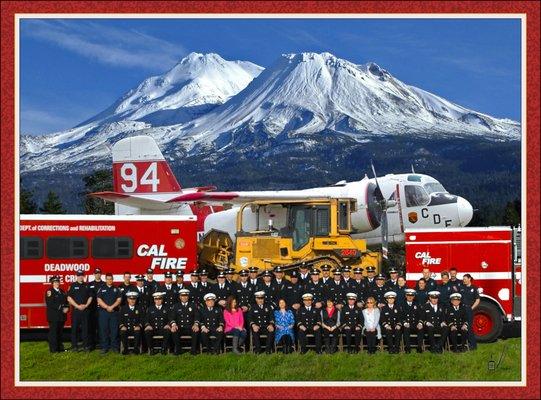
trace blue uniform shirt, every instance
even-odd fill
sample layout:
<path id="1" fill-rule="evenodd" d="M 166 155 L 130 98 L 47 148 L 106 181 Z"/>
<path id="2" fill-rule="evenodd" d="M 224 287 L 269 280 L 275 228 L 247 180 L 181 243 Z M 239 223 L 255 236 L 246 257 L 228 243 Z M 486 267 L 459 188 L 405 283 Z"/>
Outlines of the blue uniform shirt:
<path id="1" fill-rule="evenodd" d="M 121 293 L 120 289 L 114 286 L 108 287 L 110 286 L 104 285 L 98 290 L 97 297 L 98 298 L 100 298 L 106 305 L 110 306 L 114 304 L 117 299 L 121 297 Z"/>

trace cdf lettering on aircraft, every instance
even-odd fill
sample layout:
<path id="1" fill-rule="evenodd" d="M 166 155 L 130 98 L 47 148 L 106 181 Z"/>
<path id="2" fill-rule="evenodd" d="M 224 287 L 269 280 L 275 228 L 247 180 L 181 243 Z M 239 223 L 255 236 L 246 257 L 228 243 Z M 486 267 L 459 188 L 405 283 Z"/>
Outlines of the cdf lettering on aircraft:
<path id="1" fill-rule="evenodd" d="M 364 239 L 370 244 L 404 241 L 404 230 L 414 228 L 453 228 L 466 226 L 472 219 L 473 209 L 470 203 L 462 197 L 451 194 L 433 177 L 419 173 L 389 174 L 378 178 L 373 168 L 373 179 L 366 176 L 359 181 L 351 182 L 341 181 L 331 186 L 297 190 L 221 192 L 213 186 L 182 188 L 153 138 L 149 136 L 136 136 L 120 140 L 112 147 L 114 191 L 94 193 L 93 196 L 114 202 L 117 215 L 136 214 L 185 214 L 198 216 L 200 234 L 216 229 L 228 232 L 233 239 L 236 228 L 236 218 L 239 208 L 235 206 L 248 202 L 265 199 L 293 200 L 328 197 L 333 198 L 352 198 L 357 200 L 358 208 L 352 215 L 352 223 L 355 237 Z M 256 225 L 263 219 L 270 220 L 276 228 L 287 225 L 287 216 L 278 209 L 267 209 L 265 215 L 244 215 L 244 220 Z M 235 207 L 226 210 L 222 206 L 227 203 Z M 251 213 L 248 208 L 244 213 Z"/>

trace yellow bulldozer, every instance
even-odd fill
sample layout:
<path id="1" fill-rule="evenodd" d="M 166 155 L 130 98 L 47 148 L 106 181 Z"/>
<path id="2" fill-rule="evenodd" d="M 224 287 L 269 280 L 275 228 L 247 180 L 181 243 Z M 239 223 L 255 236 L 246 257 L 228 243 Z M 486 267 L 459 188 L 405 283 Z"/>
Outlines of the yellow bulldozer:
<path id="1" fill-rule="evenodd" d="M 317 198 L 306 200 L 280 200 L 254 201 L 243 204 L 238 211 L 235 242 L 227 232 L 212 229 L 199 241 L 199 266 L 212 270 L 222 270 L 230 267 L 236 270 L 257 266 L 260 270 L 271 269 L 279 265 L 285 270 L 295 269 L 304 264 L 310 268 L 328 265 L 332 268 L 345 266 L 365 268 L 370 265 L 375 266 L 378 271 L 381 263 L 381 256 L 379 252 L 368 251 L 365 240 L 352 238 L 351 215 L 356 209 L 356 200 L 349 198 Z"/>

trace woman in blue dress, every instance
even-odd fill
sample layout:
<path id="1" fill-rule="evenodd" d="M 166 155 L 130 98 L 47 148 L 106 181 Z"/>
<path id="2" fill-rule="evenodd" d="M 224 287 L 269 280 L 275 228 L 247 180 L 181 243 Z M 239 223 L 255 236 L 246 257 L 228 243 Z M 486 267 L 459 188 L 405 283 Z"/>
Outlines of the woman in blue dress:
<path id="1" fill-rule="evenodd" d="M 295 318 L 293 312 L 287 308 L 286 300 L 280 299 L 278 303 L 278 309 L 274 311 L 275 327 L 276 327 L 275 340 L 275 345 L 281 345 L 283 353 L 287 354 L 292 352 L 292 347 L 294 340 L 294 334 L 293 329 L 295 322 Z"/>

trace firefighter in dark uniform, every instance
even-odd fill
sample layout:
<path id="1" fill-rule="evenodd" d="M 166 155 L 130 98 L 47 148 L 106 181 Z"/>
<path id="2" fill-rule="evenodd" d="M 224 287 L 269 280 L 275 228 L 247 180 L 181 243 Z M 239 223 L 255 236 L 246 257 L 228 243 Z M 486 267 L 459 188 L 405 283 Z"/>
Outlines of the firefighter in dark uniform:
<path id="1" fill-rule="evenodd" d="M 388 291 L 395 291 L 395 293 L 398 286 L 398 270 L 394 267 L 392 267 L 388 270 L 389 278 L 386 283 L 386 284 Z"/>
<path id="2" fill-rule="evenodd" d="M 127 303 L 126 294 L 127 293 L 135 290 L 135 287 L 133 283 L 132 285 L 131 278 L 131 273 L 127 271 L 125 271 L 123 277 L 123 282 L 117 287 L 121 290 L 122 298 L 121 305 L 125 305 Z"/>
<path id="3" fill-rule="evenodd" d="M 145 279 L 143 275 L 136 275 L 136 285 L 133 291 L 138 293 L 137 300 L 137 305 L 140 306 L 143 312 L 146 312 L 146 310 L 151 304 L 151 295 L 148 291 L 148 287 L 145 284 Z"/>
<path id="4" fill-rule="evenodd" d="M 310 280 L 310 274 L 308 266 L 304 262 L 300 265 L 299 270 L 299 283 L 303 286 L 305 286 Z"/>
<path id="5" fill-rule="evenodd" d="M 201 341 L 204 348 L 211 354 L 219 354 L 224 333 L 224 327 L 225 325 L 222 308 L 215 305 L 216 295 L 213 293 L 207 293 L 202 300 L 206 303 L 199 311 L 199 315 L 198 319 L 199 323 Z M 214 335 L 214 339 L 210 338 Z"/>
<path id="6" fill-rule="evenodd" d="M 100 341 L 101 345 L 101 353 L 105 354 L 111 349 L 116 352 L 119 351 L 118 328 L 119 321 L 118 318 L 118 312 L 121 301 L 121 293 L 119 289 L 113 285 L 113 275 L 107 272 L 106 277 L 106 284 L 101 287 L 97 293 L 97 298 L 99 310 Z"/>
<path id="7" fill-rule="evenodd" d="M 211 288 L 211 292 L 215 294 L 217 302 L 220 307 L 225 308 L 227 300 L 226 299 L 233 293 L 232 288 L 226 281 L 226 276 L 224 272 L 220 272 L 217 276 L 217 282 Z"/>
<path id="8" fill-rule="evenodd" d="M 262 353 L 260 336 L 261 338 L 261 333 L 266 335 L 265 349 L 267 354 L 271 354 L 273 347 L 275 330 L 274 323 L 274 319 L 273 306 L 266 302 L 266 295 L 264 291 L 258 291 L 254 293 L 255 301 L 248 313 L 249 324 L 255 353 Z"/>
<path id="9" fill-rule="evenodd" d="M 50 352 L 52 353 L 65 351 L 62 341 L 62 332 L 66 319 L 66 315 L 69 309 L 66 295 L 60 287 L 60 276 L 54 276 L 50 278 L 50 283 L 53 285 L 45 292 L 45 299 L 47 310 L 47 319 L 49 326 L 48 340 Z"/>
<path id="10" fill-rule="evenodd" d="M 424 278 L 420 278 L 417 283 L 416 289 L 416 301 L 418 305 L 422 307 L 423 306 L 428 302 L 428 291 L 426 285 L 426 281 Z"/>
<path id="11" fill-rule="evenodd" d="M 304 289 L 306 293 L 310 293 L 312 296 L 313 305 L 318 309 L 323 306 L 324 294 L 324 287 L 320 280 L 319 275 L 319 270 L 313 269 L 310 273 L 310 281 L 304 285 Z"/>
<path id="12" fill-rule="evenodd" d="M 199 277 L 199 272 L 197 271 L 193 271 L 190 275 L 190 282 L 186 287 L 190 292 L 190 298 L 193 303 L 197 306 L 201 306 L 201 302 L 199 298 L 199 290 L 200 286 Z"/>
<path id="13" fill-rule="evenodd" d="M 299 281 L 299 274 L 297 270 L 293 270 L 289 272 L 290 283 L 286 285 L 286 290 L 285 299 L 288 306 L 295 312 L 301 307 L 302 299 L 301 297 L 304 289 L 303 288 Z"/>
<path id="14" fill-rule="evenodd" d="M 148 353 L 151 355 L 157 354 L 157 350 L 154 349 L 154 336 L 162 336 L 161 347 L 161 353 L 165 355 L 166 354 L 171 332 L 168 317 L 168 310 L 164 303 L 164 292 L 155 292 L 153 294 L 154 304 L 148 308 L 145 317 L 145 325 L 144 329 L 145 337 L 148 348 Z"/>
<path id="15" fill-rule="evenodd" d="M 375 276 L 376 278 L 376 268 L 373 266 L 367 266 L 366 270 L 367 272 L 367 276 L 365 280 L 365 286 L 367 291 L 368 291 L 376 285 Z M 369 294 L 367 294 L 368 298 Z"/>
<path id="16" fill-rule="evenodd" d="M 234 294 L 237 300 L 239 306 L 245 314 L 250 308 L 250 304 L 252 303 L 253 296 L 255 289 L 252 285 L 249 284 L 248 279 L 249 273 L 247 269 L 242 269 L 239 273 L 239 281 L 235 283 L 234 290 Z"/>
<path id="17" fill-rule="evenodd" d="M 443 346 L 447 340 L 448 332 L 448 327 L 445 321 L 445 315 L 443 310 L 444 308 L 438 303 L 439 295 L 440 295 L 438 291 L 430 291 L 428 294 L 429 298 L 429 302 L 422 307 L 420 318 L 428 335 L 430 346 L 430 351 L 433 353 L 443 353 Z M 435 336 L 436 333 L 440 333 L 440 337 L 438 341 Z"/>
<path id="18" fill-rule="evenodd" d="M 198 306 L 201 307 L 205 305 L 204 296 L 209 293 L 211 293 L 212 288 L 211 290 L 212 285 L 208 282 L 208 274 L 207 270 L 203 269 L 199 272 L 200 282 L 198 296 Z"/>
<path id="19" fill-rule="evenodd" d="M 463 284 L 463 282 L 457 278 L 457 272 L 458 272 L 456 267 L 452 267 L 449 269 L 449 273 L 450 277 L 449 282 L 452 288 L 452 292 L 454 293 L 458 293 L 460 292 L 460 288 Z"/>
<path id="20" fill-rule="evenodd" d="M 160 286 L 159 290 L 163 295 L 163 303 L 164 307 L 168 310 L 178 301 L 178 291 L 177 286 L 173 283 L 172 274 L 169 270 L 164 275 L 164 283 Z"/>
<path id="21" fill-rule="evenodd" d="M 459 293 L 452 293 L 450 296 L 451 305 L 445 310 L 445 318 L 446 322 L 449 327 L 449 334 L 452 346 L 452 351 L 457 352 L 466 351 L 466 342 L 468 338 L 468 320 L 466 308 L 461 302 L 462 295 Z M 461 333 L 461 343 L 460 348 L 458 345 L 458 333 Z"/>
<path id="22" fill-rule="evenodd" d="M 343 308 L 344 303 L 345 291 L 345 287 L 341 278 L 341 272 L 338 268 L 333 271 L 333 279 L 328 283 L 324 289 L 324 298 L 327 299 L 331 298 L 335 306 L 339 309 Z"/>
<path id="23" fill-rule="evenodd" d="M 235 269 L 230 267 L 224 271 L 226 280 L 226 285 L 229 286 L 231 292 L 233 291 L 235 284 L 235 282 L 233 278 L 235 274 Z"/>
<path id="24" fill-rule="evenodd" d="M 122 354 L 125 355 L 129 354 L 128 337 L 130 336 L 134 336 L 134 341 L 133 354 L 140 354 L 141 340 L 141 332 L 143 328 L 145 315 L 141 306 L 137 304 L 137 301 L 139 296 L 137 291 L 130 291 L 125 294 L 127 304 L 121 306 L 119 319 L 120 339 L 122 346 Z"/>
<path id="25" fill-rule="evenodd" d="M 279 298 L 280 299 L 286 299 L 286 292 L 287 282 L 284 278 L 284 272 L 281 266 L 278 266 L 274 268 L 273 272 L 275 276 L 273 298 L 273 303 L 275 304 L 275 308 L 277 308 Z"/>
<path id="26" fill-rule="evenodd" d="M 151 296 L 156 292 L 159 291 L 160 285 L 155 279 L 154 281 L 154 272 L 150 267 L 146 272 L 146 278 L 145 287 L 147 288 L 146 292 L 147 291 L 150 297 Z"/>
<path id="27" fill-rule="evenodd" d="M 458 290 L 461 295 L 461 300 L 466 309 L 468 320 L 468 342 L 470 350 L 476 350 L 477 344 L 475 334 L 473 331 L 473 317 L 474 311 L 480 303 L 480 299 L 479 292 L 478 288 L 472 284 L 473 277 L 469 274 L 464 274 L 463 279 L 463 283 Z"/>
<path id="28" fill-rule="evenodd" d="M 400 339 L 402 335 L 401 313 L 398 306 L 395 304 L 396 296 L 396 292 L 392 291 L 388 291 L 383 295 L 387 303 L 381 309 L 381 314 L 380 323 L 387 342 L 388 352 L 391 354 L 398 354 L 399 352 Z"/>
<path id="29" fill-rule="evenodd" d="M 320 267 L 321 272 L 321 276 L 320 283 L 325 287 L 330 283 L 332 279 L 330 275 L 331 268 L 330 265 L 326 264 L 325 264 Z"/>
<path id="30" fill-rule="evenodd" d="M 179 293 L 181 289 L 185 288 L 184 283 L 184 275 L 181 271 L 176 273 L 176 281 L 173 285 L 175 286 L 177 294 L 178 293 Z"/>
<path id="31" fill-rule="evenodd" d="M 397 285 L 395 289 L 393 291 L 397 292 L 396 305 L 400 307 L 405 303 L 405 291 L 407 288 L 406 280 L 404 276 L 400 275 L 397 279 Z"/>
<path id="32" fill-rule="evenodd" d="M 338 343 L 339 329 L 342 323 L 341 316 L 341 311 L 335 305 L 333 297 L 326 299 L 326 307 L 322 307 L 320 314 L 321 327 L 324 345 L 327 353 L 332 354 L 336 352 Z"/>
<path id="33" fill-rule="evenodd" d="M 437 282 L 432 278 L 432 274 L 429 267 L 425 266 L 422 270 L 423 278 L 425 280 L 426 284 L 426 288 L 427 292 L 434 291 L 438 290 L 437 289 Z M 418 293 L 420 288 L 419 283 L 418 281 L 415 288 Z"/>
<path id="34" fill-rule="evenodd" d="M 357 353 L 360 347 L 363 322 L 363 317 L 362 310 L 357 305 L 357 294 L 352 292 L 346 293 L 347 304 L 342 309 L 342 322 L 341 331 L 345 337 L 346 351 L 349 353 Z M 352 339 L 354 339 L 354 344 L 352 347 Z"/>
<path id="35" fill-rule="evenodd" d="M 306 334 L 313 334 L 315 338 L 316 353 L 320 354 L 321 352 L 322 339 L 321 330 L 321 322 L 319 310 L 313 306 L 313 295 L 310 293 L 306 293 L 302 295 L 303 305 L 297 312 L 296 319 L 296 325 L 298 329 L 298 337 L 301 351 L 301 355 L 307 353 L 306 340 Z"/>
<path id="36" fill-rule="evenodd" d="M 89 351 L 88 332 L 89 308 L 93 299 L 91 290 L 84 281 L 84 272 L 80 269 L 77 273 L 77 281 L 71 285 L 67 295 L 67 302 L 73 307 L 72 316 L 71 339 L 72 347 L 72 351 L 78 351 L 82 350 Z M 79 350 L 78 345 L 80 337 L 82 338 L 83 344 L 83 348 Z"/>
<path id="37" fill-rule="evenodd" d="M 356 294 L 357 302 L 357 306 L 361 308 L 364 306 L 364 299 L 367 297 L 366 292 L 366 281 L 363 275 L 363 268 L 357 267 L 353 269 L 353 274 L 354 276 L 352 282 L 352 287 L 351 292 Z"/>
<path id="38" fill-rule="evenodd" d="M 351 269 L 349 266 L 345 266 L 341 269 L 342 273 L 342 277 L 343 285 L 345 289 L 345 293 L 350 292 L 351 292 L 354 287 L 354 281 L 351 277 Z"/>
<path id="39" fill-rule="evenodd" d="M 262 274 L 262 280 L 257 287 L 257 291 L 265 291 L 265 300 L 266 304 L 274 308 L 276 308 L 277 305 L 274 300 L 275 298 L 276 288 L 272 280 L 273 276 L 269 270 L 265 270 Z"/>
<path id="40" fill-rule="evenodd" d="M 93 272 L 94 276 L 94 280 L 88 283 L 87 285 L 91 292 L 92 302 L 89 308 L 89 312 L 88 327 L 89 332 L 88 335 L 89 347 L 92 351 L 99 343 L 99 317 L 97 301 L 97 295 L 98 291 L 105 283 L 101 278 L 101 269 L 96 267 Z"/>
<path id="41" fill-rule="evenodd" d="M 251 267 L 248 269 L 249 273 L 249 283 L 253 286 L 255 291 L 256 291 L 260 281 L 258 278 L 259 268 L 257 267 Z"/>
<path id="42" fill-rule="evenodd" d="M 449 273 L 446 271 L 441 271 L 441 283 L 438 284 L 437 289 L 440 293 L 439 303 L 444 307 L 450 307 L 450 296 L 453 292 L 452 286 L 449 282 Z"/>
<path id="43" fill-rule="evenodd" d="M 381 309 L 386 303 L 384 296 L 387 291 L 385 284 L 385 276 L 380 273 L 375 278 L 376 285 L 371 286 L 368 292 L 368 297 L 373 297 L 376 301 L 376 305 Z"/>
<path id="44" fill-rule="evenodd" d="M 422 353 L 422 346 L 424 333 L 423 329 L 423 325 L 419 320 L 421 307 L 415 301 L 415 296 L 416 290 L 408 288 L 404 290 L 406 299 L 400 308 L 401 314 L 401 323 L 403 327 L 403 339 L 406 354 L 411 352 L 411 331 L 415 332 L 417 336 L 417 347 L 416 349 L 417 353 Z"/>
<path id="45" fill-rule="evenodd" d="M 181 354 L 181 336 L 191 336 L 191 354 L 193 355 L 197 354 L 198 335 L 199 329 L 198 312 L 194 302 L 190 301 L 190 290 L 184 288 L 179 291 L 180 302 L 176 303 L 169 311 L 169 323 L 175 346 L 174 354 L 177 355 Z"/>

